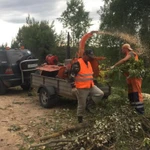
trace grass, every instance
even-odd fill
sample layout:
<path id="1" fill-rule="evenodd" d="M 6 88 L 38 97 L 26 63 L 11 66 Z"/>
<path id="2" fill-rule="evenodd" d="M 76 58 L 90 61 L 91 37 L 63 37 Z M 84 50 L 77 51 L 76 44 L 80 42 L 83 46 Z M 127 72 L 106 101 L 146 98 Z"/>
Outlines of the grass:
<path id="1" fill-rule="evenodd" d="M 108 143 L 104 144 L 105 150 L 109 150 L 111 146 L 114 146 L 114 150 L 134 150 L 137 148 L 142 147 L 138 150 L 146 150 L 146 146 L 150 146 L 149 142 L 150 140 L 150 128 L 146 126 L 144 128 L 139 125 L 139 128 L 137 123 L 143 121 L 143 123 L 150 124 L 150 100 L 147 99 L 145 102 L 145 114 L 143 118 L 135 114 L 133 110 L 130 110 L 129 103 L 127 96 L 127 88 L 125 78 L 121 77 L 119 80 L 114 81 L 113 85 L 116 85 L 112 89 L 112 93 L 108 99 L 102 101 L 96 109 L 95 114 L 87 116 L 86 120 L 90 124 L 97 122 L 98 125 L 97 128 L 91 128 L 88 130 L 84 129 L 79 132 L 75 132 L 72 134 L 65 135 L 66 137 L 71 138 L 75 137 L 80 135 L 80 133 L 86 135 L 88 133 L 92 134 L 96 131 L 100 130 L 100 134 L 98 136 L 102 137 L 107 134 L 112 136 L 112 138 L 108 139 Z M 35 132 L 39 129 L 43 129 L 44 133 L 42 132 L 43 136 L 53 133 L 49 130 L 52 128 L 54 132 L 58 132 L 62 130 L 68 126 L 66 125 L 76 124 L 76 109 L 77 105 L 72 102 L 63 102 L 59 104 L 61 105 L 55 107 L 53 114 L 47 114 L 47 116 L 40 118 L 38 123 L 34 126 L 29 125 L 34 128 Z M 24 139 L 25 144 L 32 144 L 33 142 L 37 143 L 35 138 L 35 142 L 33 138 L 29 138 L 24 134 L 19 135 Z M 88 135 L 89 139 L 90 137 L 94 143 L 101 144 L 98 138 Z M 145 82 L 144 80 L 143 87 L 144 92 L 149 90 L 146 80 Z M 45 147 L 36 148 L 33 150 L 38 150 L 43 149 L 48 150 L 52 150 L 49 146 Z M 85 144 L 85 148 L 89 144 L 91 140 L 86 142 L 86 138 L 84 142 Z M 82 142 L 81 144 L 79 140 L 79 145 L 74 145 L 81 148 Z M 18 150 L 27 150 L 23 146 Z M 50 120 L 52 115 L 54 120 Z M 38 135 L 41 136 L 41 134 Z M 76 148 L 73 149 L 76 150 Z"/>

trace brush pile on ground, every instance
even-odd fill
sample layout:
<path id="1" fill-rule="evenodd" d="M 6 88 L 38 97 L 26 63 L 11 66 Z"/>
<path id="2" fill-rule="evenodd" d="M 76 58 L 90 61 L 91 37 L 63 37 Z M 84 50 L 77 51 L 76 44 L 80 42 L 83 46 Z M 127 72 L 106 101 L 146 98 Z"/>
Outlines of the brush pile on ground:
<path id="1" fill-rule="evenodd" d="M 30 145 L 30 149 L 35 150 L 39 149 L 54 150 L 109 150 L 113 150 L 128 149 L 133 150 L 137 149 L 142 150 L 146 150 L 150 145 L 150 99 L 145 100 L 145 115 L 138 115 L 130 106 L 126 95 L 128 94 L 124 91 L 115 89 L 113 93 L 110 97 L 99 104 L 100 106 L 96 108 L 95 113 L 89 116 L 88 121 L 81 124 L 77 124 L 73 127 L 66 129 L 63 131 L 41 138 L 39 143 L 37 144 Z"/>

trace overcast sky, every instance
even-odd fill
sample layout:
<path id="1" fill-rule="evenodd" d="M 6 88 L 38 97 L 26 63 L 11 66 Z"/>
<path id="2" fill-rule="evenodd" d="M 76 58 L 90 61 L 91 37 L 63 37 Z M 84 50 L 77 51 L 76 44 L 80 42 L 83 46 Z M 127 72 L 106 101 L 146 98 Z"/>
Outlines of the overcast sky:
<path id="1" fill-rule="evenodd" d="M 56 18 L 60 17 L 60 16 L 64 10 L 66 10 L 67 5 L 66 4 L 67 0 L 0 0 L 0 45 L 7 43 L 10 47 L 11 41 L 12 39 L 16 37 L 17 33 L 18 33 L 19 27 L 21 27 L 25 24 L 28 14 L 36 20 L 38 21 L 45 20 L 49 21 L 51 24 L 51 21 L 55 20 L 55 27 L 56 31 L 60 32 L 62 28 L 62 26 L 60 22 L 58 22 Z M 94 24 L 91 28 L 91 30 L 98 30 L 99 20 L 99 16 L 97 13 L 97 11 L 103 4 L 102 0 L 83 0 L 85 8 L 85 10 L 90 12 L 90 16 L 93 20 L 92 24 Z"/>

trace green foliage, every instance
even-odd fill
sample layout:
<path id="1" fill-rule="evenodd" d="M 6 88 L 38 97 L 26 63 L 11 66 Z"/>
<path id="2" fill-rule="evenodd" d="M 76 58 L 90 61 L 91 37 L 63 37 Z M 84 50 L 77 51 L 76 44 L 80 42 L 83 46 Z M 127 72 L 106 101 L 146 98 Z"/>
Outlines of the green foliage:
<path id="1" fill-rule="evenodd" d="M 5 49 L 5 46 L 2 44 L 0 47 L 0 49 Z"/>
<path id="2" fill-rule="evenodd" d="M 144 138 L 142 146 L 143 145 L 144 147 L 148 147 L 146 148 L 150 147 L 150 138 Z"/>
<path id="3" fill-rule="evenodd" d="M 72 33 L 73 44 L 75 43 L 76 44 L 78 43 L 80 38 L 81 38 L 81 36 L 87 32 L 87 30 L 91 25 L 90 23 L 92 19 L 90 18 L 89 17 L 89 12 L 85 11 L 83 1 L 81 0 L 71 0 L 67 2 L 67 9 L 62 13 L 60 18 L 57 19 L 62 22 L 64 27 L 70 29 Z"/>
<path id="4" fill-rule="evenodd" d="M 127 88 L 126 80 L 124 75 L 128 75 L 128 77 L 134 77 L 139 78 L 137 77 L 143 78 L 142 83 L 142 92 L 150 93 L 149 88 L 150 76 L 150 68 L 145 67 L 144 64 L 143 60 L 139 59 L 139 61 L 135 61 L 134 59 L 131 59 L 127 62 L 126 63 L 114 68 L 115 69 L 109 69 L 109 63 L 100 64 L 101 69 L 100 67 L 99 77 L 96 78 L 97 82 L 100 84 L 105 85 L 107 84 L 111 86 L 115 86 L 121 88 Z"/>
<path id="5" fill-rule="evenodd" d="M 147 120 L 145 116 L 138 116 L 136 112 L 130 106 L 129 101 L 127 97 L 127 93 L 128 92 L 123 89 L 117 88 L 112 88 L 112 93 L 108 98 L 108 100 L 101 102 L 97 117 L 97 119 L 94 126 L 96 130 L 96 131 L 101 130 L 101 135 L 106 135 L 103 137 L 107 137 L 108 138 L 103 138 L 103 142 L 101 142 L 101 147 L 105 146 L 109 149 L 110 147 L 114 146 L 113 148 L 117 150 L 124 149 L 129 149 L 133 150 L 140 147 L 141 150 L 143 149 L 143 150 L 147 147 L 149 143 L 149 139 L 146 138 L 149 132 L 145 127 L 144 129 L 145 124 L 149 124 L 150 120 L 148 118 Z M 146 114 L 150 114 L 147 111 L 149 105 L 150 104 L 148 100 L 145 108 L 146 110 Z M 146 144 L 147 145 L 142 144 L 142 140 L 144 144 L 145 142 Z M 106 145 L 105 141 L 109 142 Z M 102 115 L 99 117 L 99 113 Z M 100 119 L 101 116 L 102 119 Z"/>
<path id="6" fill-rule="evenodd" d="M 95 54 L 98 56 L 102 56 L 106 57 L 106 61 L 108 62 L 106 62 L 108 66 L 110 66 L 115 63 L 119 58 L 120 60 L 120 47 L 115 46 L 109 47 L 108 47 L 104 45 L 102 47 L 96 48 L 96 50 Z M 105 44 L 108 45 L 110 44 Z"/>
<path id="7" fill-rule="evenodd" d="M 137 61 L 133 58 L 131 59 L 130 59 L 125 63 L 121 64 L 121 65 L 116 67 L 108 72 L 108 76 L 112 76 L 113 78 L 113 75 L 120 72 L 125 75 L 127 75 L 127 77 L 130 77 L 133 78 L 131 77 L 135 78 L 133 77 L 138 78 L 145 77 L 145 73 L 148 72 L 148 69 L 144 67 L 144 63 L 143 60 L 139 60 Z M 148 74 L 147 75 L 148 77 Z"/>
<path id="8" fill-rule="evenodd" d="M 100 71 L 99 72 L 99 76 L 96 78 L 97 82 L 103 85 L 108 85 L 112 86 L 116 77 L 117 77 L 117 81 L 118 79 L 118 69 L 109 69 L 107 62 L 105 63 L 102 64 L 102 62 L 99 66 Z"/>
<path id="9" fill-rule="evenodd" d="M 144 75 L 145 71 L 143 60 L 134 61 L 136 60 L 133 58 L 131 59 L 130 59 L 125 63 L 120 65 L 118 68 L 120 71 L 126 74 L 129 74 L 128 78 L 129 77 L 142 77 Z"/>
<path id="10" fill-rule="evenodd" d="M 149 9 L 150 3 L 147 1 L 143 1 L 137 0 L 133 1 L 127 0 L 123 1 L 121 0 L 117 0 L 109 1 L 105 0 L 104 7 L 101 8 L 99 12 L 99 13 L 101 16 L 102 23 L 101 26 L 103 28 L 119 29 L 120 31 L 124 31 L 128 33 L 133 34 L 137 32 L 137 27 L 138 29 L 140 25 L 142 28 L 142 24 L 141 20 L 144 21 L 149 14 Z M 126 9 L 127 8 L 129 9 Z"/>
<path id="11" fill-rule="evenodd" d="M 113 71 L 109 70 L 100 70 L 99 75 L 96 79 L 99 84 L 105 85 L 109 84 L 107 85 L 112 85 L 113 81 L 112 77 L 114 73 Z"/>
<path id="12" fill-rule="evenodd" d="M 149 138 L 147 138 L 147 134 L 148 136 L 150 132 L 145 126 L 146 124 L 149 130 L 149 128 L 150 120 L 144 116 L 139 116 L 130 105 L 128 100 L 126 91 L 124 89 L 116 88 L 112 88 L 112 93 L 108 99 L 109 100 L 101 101 L 100 105 L 96 110 L 96 114 L 95 114 L 88 118 L 91 120 L 88 122 L 91 126 L 89 128 L 85 128 L 78 132 L 73 135 L 75 142 L 74 142 L 70 144 L 66 145 L 66 149 L 68 146 L 70 150 L 76 150 L 80 148 L 95 150 L 104 149 L 109 150 L 107 149 L 124 150 L 129 150 L 127 149 L 134 150 L 140 148 L 140 150 L 145 150 L 145 148 L 148 148 L 149 144 Z"/>
<path id="13" fill-rule="evenodd" d="M 150 35 L 150 21 L 149 17 L 150 13 L 150 2 L 147 0 L 143 1 L 139 0 L 123 0 L 125 1 L 119 0 L 104 0 L 104 6 L 100 8 L 99 13 L 101 21 L 100 30 L 113 31 L 111 32 L 117 31 L 130 34 L 131 35 L 137 36 L 137 34 L 140 38 L 141 43 L 142 41 L 143 46 L 147 48 L 147 50 L 145 49 L 147 53 L 150 53 L 149 48 L 150 48 L 150 44 L 149 42 L 150 38 L 149 33 Z M 107 41 L 113 41 L 113 39 L 109 38 L 110 39 L 104 38 L 104 42 Z M 132 40 L 129 42 L 132 43 Z"/>
<path id="14" fill-rule="evenodd" d="M 35 21 L 35 19 L 34 18 L 30 18 L 30 16 L 28 16 L 28 17 L 26 20 L 27 25 L 25 25 L 21 28 L 20 28 L 16 38 L 17 39 L 13 41 L 12 46 L 13 47 L 19 47 L 22 45 L 24 45 L 24 47 L 31 50 L 35 56 L 41 60 L 41 61 L 44 60 L 46 55 L 52 52 L 52 51 L 55 47 L 57 44 L 57 40 L 56 42 L 57 36 L 54 29 L 53 30 L 54 24 L 54 22 L 53 21 L 51 25 L 49 25 L 48 21 L 40 21 L 42 22 Z"/>

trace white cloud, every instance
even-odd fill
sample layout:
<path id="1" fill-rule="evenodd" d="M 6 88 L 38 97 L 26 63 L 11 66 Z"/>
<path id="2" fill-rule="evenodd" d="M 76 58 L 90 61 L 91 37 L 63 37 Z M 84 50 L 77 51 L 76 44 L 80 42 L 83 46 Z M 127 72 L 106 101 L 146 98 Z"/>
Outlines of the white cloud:
<path id="1" fill-rule="evenodd" d="M 0 45 L 4 44 L 5 45 L 7 43 L 9 47 L 11 44 L 11 42 L 13 38 L 15 38 L 18 32 L 19 28 L 23 26 L 23 24 L 16 24 L 7 22 L 0 20 Z"/>
<path id="2" fill-rule="evenodd" d="M 39 0 L 1 0 L 0 9 L 0 15 L 1 13 L 0 22 L 0 45 L 7 43 L 9 47 L 11 44 L 12 39 L 15 38 L 18 32 L 19 28 L 20 28 L 25 24 L 26 18 L 29 13 L 34 19 L 39 21 L 43 20 L 47 20 L 50 22 L 54 20 L 55 20 L 55 28 L 58 33 L 63 29 L 61 23 L 56 20 L 56 18 L 60 17 L 61 13 L 66 9 L 66 0 Z M 97 11 L 103 4 L 102 0 L 93 0 L 91 1 L 87 0 L 83 0 L 84 6 L 85 6 L 85 10 L 90 12 L 90 16 L 93 20 L 92 23 L 93 25 L 90 30 L 98 30 L 99 26 L 99 16 L 97 13 Z"/>

